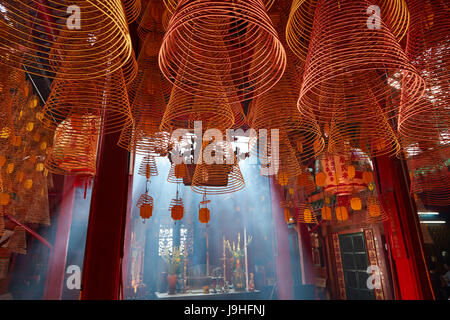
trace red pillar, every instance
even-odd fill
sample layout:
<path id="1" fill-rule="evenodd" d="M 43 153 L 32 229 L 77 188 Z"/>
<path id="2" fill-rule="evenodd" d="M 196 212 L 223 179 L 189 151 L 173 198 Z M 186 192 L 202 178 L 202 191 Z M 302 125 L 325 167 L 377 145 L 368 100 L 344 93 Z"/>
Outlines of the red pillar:
<path id="1" fill-rule="evenodd" d="M 396 271 L 395 274 L 397 282 L 396 298 L 404 300 L 425 299 L 434 299 L 434 297 L 425 258 L 422 233 L 415 203 L 409 192 L 409 178 L 404 161 L 397 158 L 384 156 L 375 158 L 373 162 L 378 181 L 377 185 L 379 196 L 384 208 L 390 216 L 390 220 L 384 224 L 387 239 L 393 259 L 392 269 Z"/>
<path id="2" fill-rule="evenodd" d="M 120 133 L 106 135 L 102 136 L 98 159 L 97 172 L 94 182 L 92 194 L 83 269 L 81 300 L 119 300 L 119 293 L 121 274 L 121 262 L 125 229 L 128 189 L 128 151 L 117 146 Z"/>
<path id="3" fill-rule="evenodd" d="M 293 299 L 293 282 L 290 258 L 288 228 L 284 216 L 284 211 L 281 207 L 280 203 L 284 198 L 282 187 L 276 183 L 273 179 L 270 179 L 271 200 L 272 206 L 272 215 L 276 228 L 276 248 L 277 252 L 275 252 L 276 258 L 277 291 L 279 300 L 286 300 Z"/>
<path id="4" fill-rule="evenodd" d="M 56 234 L 53 249 L 50 253 L 50 258 L 48 266 L 43 300 L 61 300 L 64 283 L 65 270 L 70 233 L 75 197 L 75 176 L 65 176 L 62 196 L 60 205 L 57 216 Z"/>

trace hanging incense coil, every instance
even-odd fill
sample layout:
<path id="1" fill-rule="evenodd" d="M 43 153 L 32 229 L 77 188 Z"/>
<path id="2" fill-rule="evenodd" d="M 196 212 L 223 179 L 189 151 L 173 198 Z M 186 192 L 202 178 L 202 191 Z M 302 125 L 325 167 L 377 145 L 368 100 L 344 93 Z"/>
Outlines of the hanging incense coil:
<path id="1" fill-rule="evenodd" d="M 433 150 L 428 150 L 414 156 L 407 160 L 409 170 L 411 171 L 411 186 L 410 190 L 412 194 L 417 194 L 425 205 L 438 206 L 446 206 L 450 205 L 450 148 L 448 148 Z"/>
<path id="2" fill-rule="evenodd" d="M 176 129 L 180 128 L 185 129 L 193 129 L 194 121 L 202 121 L 202 129 L 215 128 L 220 130 L 224 130 L 232 127 L 235 121 L 233 110 L 231 105 L 224 99 L 216 99 L 213 104 L 212 101 L 198 96 L 194 96 L 174 86 L 161 123 L 160 128 L 161 131 L 171 132 Z"/>
<path id="3" fill-rule="evenodd" d="M 178 198 L 178 192 L 176 198 L 171 200 L 171 202 L 169 206 L 169 211 L 171 212 L 171 216 L 173 220 L 180 220 L 183 218 L 184 212 L 184 207 L 183 200 L 180 198 Z"/>
<path id="4" fill-rule="evenodd" d="M 74 114 L 62 122 L 57 126 L 52 147 L 45 161 L 45 166 L 50 172 L 58 174 L 69 174 L 94 176 L 96 172 L 96 164 L 99 132 L 98 130 L 100 118 L 94 116 Z"/>
<path id="5" fill-rule="evenodd" d="M 194 192 L 206 195 L 214 195 L 232 193 L 241 190 L 245 187 L 245 183 L 235 155 L 234 154 L 231 144 L 228 142 L 218 142 L 214 145 L 204 142 L 200 155 L 198 163 L 196 165 L 194 175 L 193 175 L 191 188 Z M 208 159 L 207 155 L 212 157 L 212 159 Z"/>
<path id="6" fill-rule="evenodd" d="M 139 38 L 142 40 L 145 40 L 148 34 L 156 32 L 161 33 L 165 30 L 163 20 L 165 8 L 163 3 L 158 0 L 150 0 L 143 14 L 137 30 Z M 159 47 L 155 49 L 156 53 L 160 52 L 159 51 Z"/>
<path id="7" fill-rule="evenodd" d="M 22 227 L 16 226 L 18 227 L 15 227 L 13 232 L 10 237 L 6 245 L 6 248 L 11 251 L 20 254 L 25 254 L 28 252 L 27 251 L 26 230 Z"/>
<path id="8" fill-rule="evenodd" d="M 261 94 L 270 89 L 280 78 L 284 71 L 286 59 L 284 50 L 265 10 L 264 3 L 260 0 L 241 1 L 221 0 L 214 1 L 204 0 L 191 1 L 185 0 L 180 0 L 169 23 L 168 29 L 159 54 L 159 64 L 164 75 L 176 86 L 185 91 L 205 98 L 214 99 L 225 87 L 225 92 L 238 102 L 250 99 L 255 94 Z M 184 82 L 176 82 L 176 76 L 182 70 L 186 74 Z"/>
<path id="9" fill-rule="evenodd" d="M 138 170 L 138 174 L 144 176 L 148 179 L 152 176 L 156 176 L 158 175 L 158 171 L 156 162 L 154 157 L 152 156 L 146 156 L 142 160 Z"/>
<path id="10" fill-rule="evenodd" d="M 122 0 L 123 5 L 126 17 L 128 24 L 130 24 L 134 22 L 139 16 L 141 12 L 141 0 Z"/>
<path id="11" fill-rule="evenodd" d="M 154 205 L 154 201 L 152 197 L 146 193 L 145 193 L 140 196 L 140 197 L 136 205 L 140 210 L 140 215 L 143 220 L 148 219 L 152 216 Z"/>
<path id="12" fill-rule="evenodd" d="M 286 28 L 286 39 L 289 47 L 302 62 L 306 61 L 310 41 L 312 32 L 315 12 L 318 0 L 293 0 Z M 409 12 L 405 0 L 377 0 L 361 4 L 362 13 L 367 21 L 369 14 L 365 11 L 372 5 L 378 5 L 380 9 L 381 20 L 389 27 L 392 33 L 396 36 L 399 42 L 404 37 L 408 29 L 409 21 Z"/>
<path id="13" fill-rule="evenodd" d="M 358 123 L 363 119 L 375 121 L 380 114 L 388 119 L 398 117 L 398 109 L 403 107 L 404 102 L 395 100 L 400 96 L 400 88 L 410 93 L 408 104 L 412 105 L 424 94 L 425 82 L 408 60 L 394 36 L 382 20 L 380 30 L 367 28 L 365 10 L 367 6 L 365 1 L 341 1 L 337 2 L 318 0 L 304 78 L 298 102 L 299 111 L 304 115 L 316 120 L 320 123 L 330 123 L 331 119 L 338 122 L 343 121 L 349 124 Z M 376 112 L 372 110 L 377 104 L 382 108 Z M 397 103 L 385 103 L 385 101 L 394 101 Z M 336 16 L 336 19 L 330 19 L 329 16 Z"/>
<path id="14" fill-rule="evenodd" d="M 61 122 L 70 117 L 74 128 L 83 126 L 86 118 L 91 118 L 96 120 L 92 122 L 93 130 L 106 134 L 120 131 L 125 127 L 130 126 L 133 122 L 131 111 L 129 104 L 125 82 L 121 70 L 102 78 L 80 81 L 66 81 L 58 78 L 53 81 L 51 93 L 43 110 L 43 116 L 42 121 L 47 128 L 51 129 L 55 129 Z"/>
<path id="15" fill-rule="evenodd" d="M 365 219 L 366 223 L 377 223 L 387 221 L 389 220 L 389 217 L 378 199 L 378 197 L 374 196 L 369 196 L 366 200 L 366 217 Z"/>
<path id="16" fill-rule="evenodd" d="M 306 204 L 301 204 L 298 208 L 298 213 L 295 220 L 298 222 L 302 223 L 311 224 L 315 224 L 318 222 L 316 214 L 314 210 L 310 204 L 304 203 Z"/>
<path id="17" fill-rule="evenodd" d="M 167 180 L 170 183 L 183 183 L 185 179 L 189 177 L 185 163 L 175 164 L 172 163 L 169 172 Z"/>
<path id="18" fill-rule="evenodd" d="M 410 0 L 409 7 L 411 17 L 406 52 L 411 62 L 417 69 L 428 85 L 424 95 L 417 104 L 406 104 L 400 112 L 399 129 L 407 144 L 418 142 L 424 145 L 428 145 L 432 148 L 447 145 L 450 141 L 449 135 L 450 119 L 450 110 L 447 104 L 450 100 L 449 89 L 449 76 L 448 69 L 450 65 L 450 20 L 448 16 L 448 4 L 443 1 L 424 1 Z M 410 101 L 409 93 L 405 91 L 403 98 Z"/>
<path id="19" fill-rule="evenodd" d="M 103 76 L 108 73 L 116 71 L 122 67 L 131 56 L 132 46 L 127 24 L 121 1 L 117 0 L 94 1 L 90 0 L 78 0 L 70 3 L 79 7 L 80 11 L 79 27 L 71 22 L 76 21 L 76 15 L 68 18 L 68 6 L 60 1 L 47 0 L 44 5 L 40 0 L 21 0 L 12 2 L 2 2 L 3 8 L 0 18 L 1 29 L 0 36 L 0 63 L 20 69 L 24 66 L 29 73 L 54 77 L 57 72 L 60 78 L 68 80 L 79 80 Z"/>
<path id="20" fill-rule="evenodd" d="M 43 225 L 50 225 L 50 214 L 49 210 L 48 189 L 48 185 L 47 176 L 43 173 L 36 172 L 33 179 L 35 187 L 36 192 L 35 192 L 31 202 L 30 208 L 24 220 L 28 223 L 35 223 Z"/>

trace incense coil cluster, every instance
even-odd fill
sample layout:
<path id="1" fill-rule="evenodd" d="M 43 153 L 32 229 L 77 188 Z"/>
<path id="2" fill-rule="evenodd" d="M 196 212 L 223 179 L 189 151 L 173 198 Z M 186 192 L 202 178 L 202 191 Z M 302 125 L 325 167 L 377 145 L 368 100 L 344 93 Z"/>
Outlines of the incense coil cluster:
<path id="1" fill-rule="evenodd" d="M 51 149 L 45 160 L 45 166 L 50 172 L 58 174 L 63 174 L 89 176 L 94 176 L 96 172 L 96 167 L 97 153 L 99 134 L 98 128 L 101 120 L 99 116 L 73 114 L 72 116 L 64 120 L 56 127 L 53 144 Z"/>
<path id="2" fill-rule="evenodd" d="M 167 180 L 170 183 L 180 183 L 184 182 L 185 179 L 189 177 L 186 166 L 184 163 L 176 164 L 172 163 L 169 172 Z"/>
<path id="3" fill-rule="evenodd" d="M 203 0 L 192 1 L 180 0 L 170 22 L 159 55 L 159 64 L 164 75 L 172 82 L 181 89 L 192 94 L 206 98 L 213 99 L 225 89 L 226 94 L 237 102 L 247 100 L 255 95 L 263 93 L 271 88 L 280 78 L 284 71 L 286 60 L 285 51 L 267 14 L 264 4 L 261 0 L 242 1 L 218 0 L 213 1 Z M 177 75 L 182 71 L 186 75 L 183 82 L 176 81 Z"/>
<path id="4" fill-rule="evenodd" d="M 194 174 L 192 180 L 191 188 L 194 192 L 205 195 L 215 195 L 231 193 L 241 190 L 245 187 L 245 182 L 235 155 L 234 154 L 231 144 L 228 142 L 216 142 L 214 145 L 204 141 L 198 163 L 196 165 Z M 205 158 L 205 153 L 213 157 L 214 161 Z"/>
<path id="5" fill-rule="evenodd" d="M 425 88 L 424 80 L 410 63 L 395 37 L 383 23 L 380 31 L 366 28 L 365 1 L 341 1 L 341 3 L 318 0 L 304 79 L 298 101 L 298 108 L 303 115 L 329 126 L 333 121 L 341 126 L 338 136 L 339 140 L 353 140 L 356 132 L 358 140 L 367 139 L 370 146 L 380 140 L 387 140 L 382 149 L 370 148 L 380 154 L 395 154 L 398 149 L 398 142 L 391 128 L 387 135 L 383 132 L 391 125 L 388 121 L 396 117 L 405 102 L 396 100 L 400 95 L 400 90 L 409 92 L 411 99 L 407 102 L 412 105 L 422 96 Z M 376 121 L 382 121 L 383 128 L 372 131 L 377 125 Z M 337 12 L 341 12 L 336 19 L 328 19 Z"/>
<path id="6" fill-rule="evenodd" d="M 286 28 L 286 39 L 288 45 L 295 55 L 299 58 L 301 62 L 305 62 L 306 60 L 313 27 L 315 12 L 318 0 L 293 0 Z M 378 5 L 380 9 L 381 18 L 398 40 L 399 41 L 404 37 L 408 29 L 410 19 L 409 14 L 408 7 L 405 0 L 379 0 L 377 1 L 367 1 L 360 3 L 362 11 L 361 12 L 364 16 L 366 20 L 369 16 L 366 11 L 371 5 Z M 334 14 L 340 14 L 338 9 Z"/>
<path id="7" fill-rule="evenodd" d="M 407 160 L 408 166 L 411 173 L 411 193 L 417 194 L 425 205 L 440 206 L 450 206 L 450 148 L 447 147 L 435 150 L 428 150 L 412 157 Z"/>
<path id="8" fill-rule="evenodd" d="M 47 0 L 44 6 L 39 0 L 21 0 L 12 2 L 3 2 L 4 9 L 0 18 L 1 31 L 0 36 L 0 63 L 21 69 L 24 65 L 29 73 L 54 77 L 57 72 L 59 77 L 69 80 L 79 80 L 98 77 L 118 70 L 129 60 L 132 54 L 132 47 L 127 24 L 121 1 L 117 0 L 94 1 L 90 0 L 77 0 L 70 4 L 79 6 L 81 13 L 80 20 L 81 28 L 68 28 L 67 4 L 57 1 Z"/>
<path id="9" fill-rule="evenodd" d="M 123 5 L 126 17 L 128 24 L 130 24 L 137 20 L 141 12 L 142 4 L 141 5 L 141 0 L 122 0 Z"/>
<path id="10" fill-rule="evenodd" d="M 93 118 L 96 120 L 92 122 L 92 129 L 105 134 L 121 131 L 125 127 L 131 126 L 133 122 L 131 111 L 129 104 L 127 90 L 122 73 L 120 70 L 105 77 L 81 81 L 68 81 L 56 78 L 52 84 L 51 93 L 44 107 L 43 111 L 42 122 L 47 128 L 54 129 L 64 120 L 71 117 L 71 127 L 74 128 L 83 126 L 86 118 Z M 66 132 L 66 139 L 70 139 L 71 128 Z"/>
<path id="11" fill-rule="evenodd" d="M 425 1 L 409 0 L 409 6 L 411 21 L 408 33 L 406 52 L 411 62 L 419 71 L 422 77 L 426 80 L 427 86 L 424 95 L 417 104 L 409 104 L 401 109 L 399 124 L 399 130 L 407 144 L 418 142 L 430 148 L 446 145 L 450 142 L 449 134 L 450 118 L 450 111 L 448 104 L 450 100 L 449 87 L 450 77 L 448 71 L 450 64 L 450 20 L 448 16 L 448 5 L 441 1 Z M 410 101 L 409 93 L 405 91 L 403 98 Z"/>

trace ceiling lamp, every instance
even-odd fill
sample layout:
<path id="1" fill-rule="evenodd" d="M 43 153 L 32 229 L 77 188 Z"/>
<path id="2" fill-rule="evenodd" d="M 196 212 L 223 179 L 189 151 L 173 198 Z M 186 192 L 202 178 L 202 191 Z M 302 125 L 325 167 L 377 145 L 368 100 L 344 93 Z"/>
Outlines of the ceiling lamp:
<path id="1" fill-rule="evenodd" d="M 450 54 L 450 22 L 448 16 L 448 5 L 444 1 L 412 0 L 408 3 L 411 16 L 406 52 L 411 62 L 425 80 L 427 85 L 424 96 L 415 104 L 406 104 L 401 110 L 399 124 L 399 131 L 408 143 L 419 142 L 422 149 L 444 147 L 450 143 L 450 113 L 448 107 L 450 99 L 448 87 L 450 62 L 448 58 Z M 414 100 L 409 97 L 409 92 L 405 91 L 403 99 Z"/>
<path id="2" fill-rule="evenodd" d="M 106 0 L 102 1 L 84 0 L 76 0 L 69 3 L 75 7 L 68 7 L 59 1 L 48 0 L 44 2 L 40 0 L 2 1 L 2 12 L 0 16 L 0 63 L 19 69 L 23 67 L 30 73 L 52 77 L 57 74 L 59 78 L 69 80 L 80 80 L 104 76 L 106 74 L 117 71 L 134 58 L 126 17 L 120 0 Z"/>
<path id="3" fill-rule="evenodd" d="M 314 17 L 318 0 L 293 0 L 288 21 L 286 25 L 286 37 L 287 43 L 290 48 L 302 62 L 306 61 L 314 21 Z M 409 16 L 408 7 L 405 0 L 378 0 L 361 4 L 360 15 L 367 19 L 369 16 L 366 11 L 370 5 L 379 5 L 382 19 L 399 41 L 404 37 L 408 28 L 409 20 Z"/>
<path id="4" fill-rule="evenodd" d="M 226 93 L 230 103 L 244 101 L 267 91 L 277 83 L 284 72 L 286 61 L 286 54 L 277 34 L 266 12 L 265 2 L 261 0 L 180 0 L 170 21 L 159 55 L 159 64 L 164 75 L 178 87 L 186 92 L 208 99 L 213 99 Z M 181 72 L 185 73 L 184 81 L 177 81 L 177 75 Z M 266 4 L 274 1 L 268 0 Z"/>

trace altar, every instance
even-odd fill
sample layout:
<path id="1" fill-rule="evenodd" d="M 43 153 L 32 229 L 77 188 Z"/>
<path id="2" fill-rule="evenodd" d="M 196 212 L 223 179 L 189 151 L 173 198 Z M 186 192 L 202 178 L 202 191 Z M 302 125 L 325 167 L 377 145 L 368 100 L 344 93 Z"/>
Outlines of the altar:
<path id="1" fill-rule="evenodd" d="M 185 293 L 170 294 L 166 293 L 155 292 L 156 299 L 159 300 L 256 300 L 260 299 L 260 290 L 248 291 L 236 291 L 232 289 L 229 292 L 205 293 L 201 290 L 191 290 Z"/>

